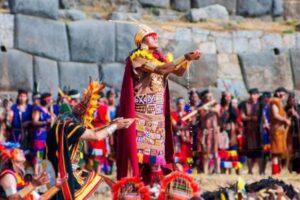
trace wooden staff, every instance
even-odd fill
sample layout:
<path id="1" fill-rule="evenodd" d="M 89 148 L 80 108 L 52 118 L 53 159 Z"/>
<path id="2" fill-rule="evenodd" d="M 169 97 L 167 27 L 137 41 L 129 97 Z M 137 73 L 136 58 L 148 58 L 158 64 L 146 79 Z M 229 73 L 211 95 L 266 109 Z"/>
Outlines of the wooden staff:
<path id="1" fill-rule="evenodd" d="M 195 110 L 190 112 L 190 113 L 183 117 L 182 118 L 182 119 L 180 120 L 185 121 L 189 119 L 198 113 L 198 111 L 203 110 L 203 109 L 206 110 L 216 105 L 216 103 L 214 100 L 209 102 L 207 103 L 206 103 Z"/>

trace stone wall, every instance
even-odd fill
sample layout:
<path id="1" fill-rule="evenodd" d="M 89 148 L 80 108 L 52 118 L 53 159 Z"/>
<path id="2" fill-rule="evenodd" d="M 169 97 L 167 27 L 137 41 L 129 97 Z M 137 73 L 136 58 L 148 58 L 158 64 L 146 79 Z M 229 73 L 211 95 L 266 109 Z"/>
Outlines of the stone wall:
<path id="1" fill-rule="evenodd" d="M 14 9 L 14 14 L 5 13 L 0 14 L 0 91 L 14 91 L 21 87 L 32 91 L 34 82 L 38 82 L 41 86 L 41 92 L 54 88 L 67 86 L 81 90 L 87 85 L 89 76 L 103 80 L 108 86 L 120 89 L 124 70 L 124 62 L 129 52 L 135 48 L 133 38 L 138 26 L 130 23 L 120 23 L 97 20 L 83 20 L 71 22 L 62 21 L 47 12 L 58 12 L 58 6 L 47 6 L 47 4 L 42 4 L 30 11 L 30 7 Z M 175 57 L 192 50 L 200 49 L 203 54 L 202 58 L 192 64 L 189 71 L 182 77 L 170 76 L 170 84 L 173 98 L 187 95 L 187 89 L 194 87 L 201 89 L 209 87 L 218 94 L 223 90 L 228 89 L 240 98 L 246 97 L 248 88 L 257 87 L 262 91 L 274 89 L 279 86 L 284 86 L 291 90 L 300 90 L 300 33 L 281 34 L 277 33 L 267 33 L 259 31 L 246 31 L 218 32 L 192 27 L 160 27 L 151 25 L 158 33 L 160 37 L 160 44 L 164 51 L 173 53 Z"/>

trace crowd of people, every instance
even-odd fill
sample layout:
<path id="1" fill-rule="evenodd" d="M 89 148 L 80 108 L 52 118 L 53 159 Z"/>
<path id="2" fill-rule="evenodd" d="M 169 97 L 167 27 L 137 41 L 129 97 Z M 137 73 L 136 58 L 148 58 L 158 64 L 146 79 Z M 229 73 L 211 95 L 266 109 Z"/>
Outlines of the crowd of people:
<path id="1" fill-rule="evenodd" d="M 176 150 L 175 157 L 178 163 L 181 163 L 184 169 L 188 171 L 194 168 L 199 172 L 208 173 L 232 173 L 232 171 L 239 174 L 242 168 L 248 168 L 248 174 L 254 174 L 253 169 L 256 163 L 259 170 L 258 174 L 265 175 L 267 165 L 271 160 L 272 172 L 273 175 L 280 174 L 281 168 L 286 167 L 291 172 L 300 172 L 299 165 L 299 143 L 300 139 L 299 128 L 299 119 L 300 113 L 299 106 L 294 93 L 288 92 L 285 88 L 281 87 L 274 91 L 274 95 L 270 92 L 264 92 L 260 93 L 256 87 L 249 90 L 249 99 L 240 102 L 228 91 L 223 92 L 220 101 L 215 100 L 211 91 L 206 90 L 199 93 L 195 90 L 191 90 L 189 94 L 189 102 L 182 98 L 178 98 L 176 102 L 176 109 L 172 114 L 172 118 Z"/>
<path id="2" fill-rule="evenodd" d="M 253 173 L 253 166 L 257 163 L 261 175 L 265 174 L 268 161 L 273 159 L 273 174 L 279 173 L 279 169 L 275 169 L 277 164 L 286 166 L 290 172 L 295 171 L 299 173 L 299 168 L 296 167 L 299 162 L 299 122 L 300 110 L 294 94 L 283 88 L 278 88 L 274 93 L 274 98 L 270 92 L 260 93 L 257 88 L 249 89 L 249 99 L 240 102 L 229 92 L 224 90 L 220 101 L 215 100 L 212 93 L 206 89 L 200 93 L 194 89 L 189 92 L 189 100 L 179 97 L 174 104 L 174 108 L 171 114 L 175 149 L 175 163 L 185 171 L 190 172 L 194 169 L 199 173 L 230 173 L 234 170 L 237 174 L 247 163 L 249 175 Z M 0 120 L 0 142 L 19 143 L 24 151 L 28 160 L 34 167 L 34 171 L 37 175 L 39 171 L 39 164 L 45 157 L 45 143 L 49 129 L 54 123 L 57 117 L 75 105 L 80 102 L 80 93 L 76 90 L 70 90 L 65 96 L 59 95 L 55 103 L 50 93 L 32 94 L 32 104 L 28 103 L 30 99 L 26 90 L 19 90 L 15 102 L 10 97 L 1 99 Z M 116 148 L 116 137 L 113 135 L 105 140 L 87 142 L 82 148 L 81 154 L 82 162 L 88 169 L 93 169 L 99 173 L 111 174 L 114 167 Z M 118 108 L 117 103 L 117 95 L 114 90 L 110 90 L 99 100 L 97 110 L 94 115 L 93 123 L 95 127 L 101 127 L 117 117 Z M 279 140 L 286 141 L 282 144 L 270 135 L 273 131 L 276 136 L 276 132 L 284 131 L 285 132 Z M 278 101 L 278 109 L 271 100 L 279 98 L 283 103 L 287 96 L 286 106 L 282 108 Z M 275 117 L 280 118 L 283 128 L 278 130 Z M 272 149 L 271 142 L 276 143 Z"/>
<path id="3" fill-rule="evenodd" d="M 19 90 L 15 101 L 8 96 L 2 99 L 1 98 L 0 117 L 0 143 L 7 143 L 7 142 L 19 144 L 24 151 L 27 158 L 34 168 L 36 175 L 39 171 L 39 162 L 45 158 L 45 144 L 49 129 L 55 122 L 59 115 L 71 111 L 72 107 L 76 105 L 80 102 L 80 93 L 76 90 L 71 90 L 62 95 L 58 95 L 58 99 L 54 101 L 53 96 L 49 93 L 34 93 L 31 100 L 26 90 Z M 83 149 L 81 157 L 85 159 L 83 163 L 99 172 L 101 171 L 108 174 L 112 173 L 113 162 L 113 158 L 110 157 L 115 150 L 115 138 L 111 137 L 104 141 L 90 142 L 84 146 L 88 148 Z M 117 115 L 116 94 L 114 90 L 109 90 L 99 101 L 97 110 L 94 115 L 93 123 L 94 127 L 100 127 L 115 119 Z"/>

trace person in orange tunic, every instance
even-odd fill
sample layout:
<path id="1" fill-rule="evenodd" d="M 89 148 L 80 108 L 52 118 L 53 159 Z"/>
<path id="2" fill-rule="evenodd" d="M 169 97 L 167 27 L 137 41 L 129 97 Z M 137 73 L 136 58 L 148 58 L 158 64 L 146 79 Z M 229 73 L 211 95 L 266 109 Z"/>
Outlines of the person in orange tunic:
<path id="1" fill-rule="evenodd" d="M 287 91 L 285 88 L 281 87 L 277 89 L 276 90 L 274 94 L 274 98 L 271 99 L 269 103 L 270 129 L 270 140 L 271 144 L 272 162 L 272 173 L 273 175 L 280 174 L 280 159 L 282 156 L 287 150 L 287 133 L 291 122 L 290 121 L 287 117 L 284 107 L 283 102 L 286 100 L 287 96 Z"/>

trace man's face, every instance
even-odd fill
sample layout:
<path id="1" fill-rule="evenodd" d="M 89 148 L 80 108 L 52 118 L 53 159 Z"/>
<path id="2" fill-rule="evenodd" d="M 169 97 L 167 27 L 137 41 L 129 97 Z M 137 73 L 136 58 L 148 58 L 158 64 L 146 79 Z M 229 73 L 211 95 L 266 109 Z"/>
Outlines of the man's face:
<path id="1" fill-rule="evenodd" d="M 287 97 L 287 94 L 285 92 L 281 91 L 279 92 L 277 92 L 277 94 L 278 98 L 279 98 L 283 101 L 285 101 Z"/>
<path id="2" fill-rule="evenodd" d="M 158 48 L 158 39 L 157 35 L 148 35 L 150 36 L 146 36 L 144 39 L 144 42 L 142 42 L 150 48 L 148 49 L 154 49 Z"/>
<path id="3" fill-rule="evenodd" d="M 193 105 L 197 103 L 199 100 L 199 95 L 198 97 L 197 93 L 192 93 L 190 99 L 192 105 L 193 103 Z"/>
<path id="4" fill-rule="evenodd" d="M 177 103 L 177 110 L 179 111 L 183 111 L 185 106 L 185 105 L 184 101 L 181 101 Z"/>
<path id="5" fill-rule="evenodd" d="M 264 99 L 264 103 L 267 103 L 265 104 L 269 103 L 270 99 L 269 97 L 265 97 Z"/>
<path id="6" fill-rule="evenodd" d="M 17 163 L 21 165 L 24 164 L 24 163 L 26 160 L 23 150 L 19 149 L 16 149 L 14 153 L 15 154 L 15 158 L 13 162 Z"/>
<path id="7" fill-rule="evenodd" d="M 224 98 L 226 103 L 230 103 L 232 98 L 231 94 L 228 92 L 226 92 L 222 95 L 224 95 Z"/>
<path id="8" fill-rule="evenodd" d="M 207 93 L 204 98 L 204 101 L 207 102 L 214 100 L 213 99 L 212 93 Z"/>
<path id="9" fill-rule="evenodd" d="M 75 98 L 73 98 L 72 100 L 71 98 L 70 105 L 75 106 L 79 103 L 79 99 Z"/>
<path id="10" fill-rule="evenodd" d="M 40 98 L 34 98 L 33 101 L 34 105 L 40 106 Z"/>
<path id="11" fill-rule="evenodd" d="M 19 102 L 23 104 L 27 102 L 28 97 L 27 94 L 23 93 L 20 94 L 18 100 L 19 98 Z"/>
<path id="12" fill-rule="evenodd" d="M 250 99 L 252 102 L 256 102 L 258 100 L 259 96 L 260 95 L 256 93 L 252 93 L 251 95 L 250 93 Z"/>
<path id="13" fill-rule="evenodd" d="M 114 104 L 115 102 L 116 97 L 115 93 L 111 93 L 108 97 L 107 99 L 109 104 Z"/>
<path id="14" fill-rule="evenodd" d="M 51 106 L 53 103 L 53 101 L 52 97 L 50 97 L 45 101 L 47 102 L 47 106 Z"/>

